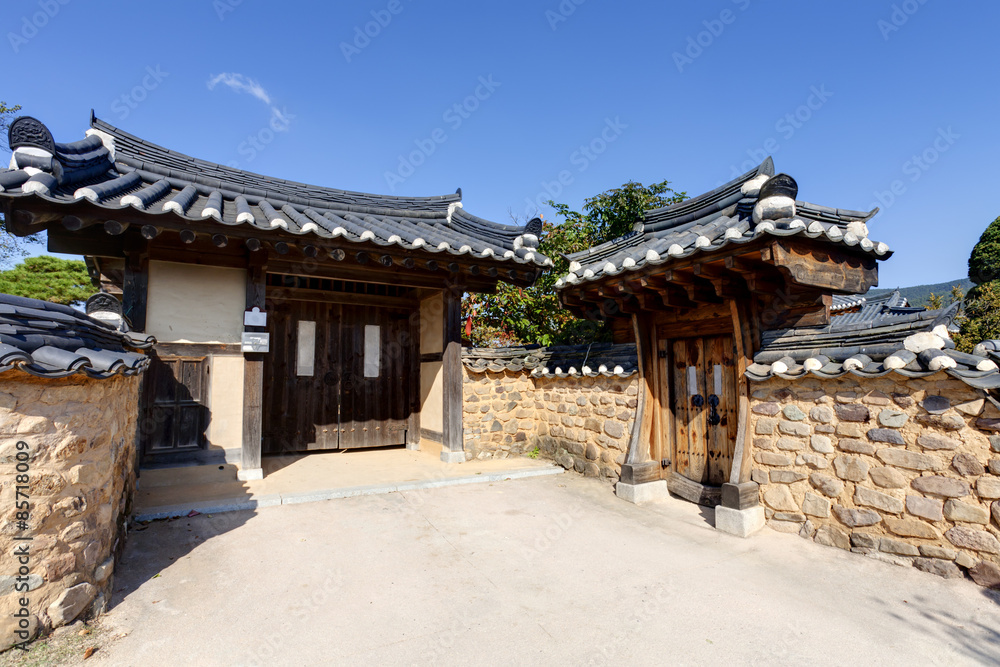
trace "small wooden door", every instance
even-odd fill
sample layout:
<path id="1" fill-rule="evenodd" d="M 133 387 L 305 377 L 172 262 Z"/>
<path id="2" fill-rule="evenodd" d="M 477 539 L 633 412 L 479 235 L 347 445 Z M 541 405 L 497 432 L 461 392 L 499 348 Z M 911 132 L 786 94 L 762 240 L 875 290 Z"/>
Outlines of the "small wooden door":
<path id="1" fill-rule="evenodd" d="M 670 346 L 672 365 L 671 408 L 673 419 L 674 471 L 690 480 L 704 485 L 719 486 L 728 481 L 732 463 L 737 427 L 737 413 L 734 341 L 729 335 L 674 340 Z"/>
<path id="2" fill-rule="evenodd" d="M 145 385 L 145 409 L 140 431 L 143 435 L 142 449 L 144 463 L 154 463 L 178 455 L 194 453 L 206 447 L 206 432 L 209 420 L 208 398 L 209 394 L 209 364 L 206 357 L 192 357 L 160 356 L 153 354 Z"/>
<path id="3" fill-rule="evenodd" d="M 410 404 L 409 374 L 411 347 L 409 337 L 409 311 L 306 301 L 275 302 L 271 307 L 271 351 L 265 356 L 264 371 L 263 453 L 268 454 L 320 450 L 405 445 Z"/>

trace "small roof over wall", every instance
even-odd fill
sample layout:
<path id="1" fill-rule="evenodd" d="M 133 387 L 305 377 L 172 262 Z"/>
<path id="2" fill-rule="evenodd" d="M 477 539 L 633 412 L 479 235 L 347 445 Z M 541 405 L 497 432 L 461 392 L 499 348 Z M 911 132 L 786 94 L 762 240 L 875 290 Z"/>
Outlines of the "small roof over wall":
<path id="1" fill-rule="evenodd" d="M 747 370 L 747 378 L 762 381 L 775 376 L 787 379 L 815 378 L 832 379 L 851 374 L 861 377 L 880 377 L 893 372 L 911 378 L 925 377 L 942 371 L 976 388 L 991 390 L 1000 389 L 1000 373 L 996 362 L 988 357 L 985 350 L 977 349 L 975 354 L 958 352 L 948 334 L 948 328 L 957 312 L 958 304 L 945 310 L 925 311 L 903 315 L 889 313 L 878 318 L 859 322 L 842 322 L 838 317 L 827 327 L 810 327 L 762 332 L 762 347 Z"/>
<path id="2" fill-rule="evenodd" d="M 801 237 L 857 251 L 879 259 L 886 259 L 892 254 L 886 244 L 870 240 L 866 223 L 879 209 L 866 212 L 826 207 L 797 199 L 798 186 L 792 178 L 783 174 L 774 175 L 773 161 L 769 158 L 755 169 L 732 181 L 700 196 L 666 207 L 648 211 L 632 233 L 567 257 L 570 262 L 570 273 L 560 279 L 556 286 L 561 288 L 637 271 L 653 266 L 669 265 L 677 260 L 703 254 L 709 254 L 769 237 Z"/>
<path id="3" fill-rule="evenodd" d="M 837 324 L 857 323 L 877 320 L 923 312 L 926 308 L 920 307 L 911 307 L 898 289 L 877 296 L 855 295 L 836 295 L 832 296 L 831 314 Z"/>
<path id="4" fill-rule="evenodd" d="M 627 377 L 637 372 L 636 348 L 634 344 L 596 343 L 589 345 L 548 346 L 527 346 L 500 348 L 463 348 L 463 362 L 467 369 L 475 373 L 512 371 L 517 372 L 524 370 L 530 371 L 532 376 L 555 377 L 563 378 L 576 376 L 593 377 Z"/>
<path id="5" fill-rule="evenodd" d="M 0 373 L 15 368 L 42 378 L 59 378 L 80 373 L 92 378 L 104 379 L 117 375 L 131 376 L 144 372 L 151 361 L 147 355 L 132 351 L 149 349 L 155 342 L 154 338 L 134 339 L 105 323 L 67 306 L 0 293 Z"/>

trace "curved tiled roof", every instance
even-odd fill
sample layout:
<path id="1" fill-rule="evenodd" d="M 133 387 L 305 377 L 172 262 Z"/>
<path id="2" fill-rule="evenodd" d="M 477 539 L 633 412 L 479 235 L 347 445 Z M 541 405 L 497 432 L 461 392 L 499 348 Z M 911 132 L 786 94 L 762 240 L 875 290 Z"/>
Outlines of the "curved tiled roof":
<path id="1" fill-rule="evenodd" d="M 850 374 L 870 378 L 895 373 L 910 378 L 926 377 L 942 371 L 976 388 L 993 391 L 1000 388 L 1000 341 L 983 341 L 972 354 L 958 352 L 946 332 L 957 311 L 957 305 L 946 310 L 925 311 L 852 323 L 835 322 L 825 327 L 807 327 L 762 332 L 762 347 L 745 373 L 751 381 L 764 381 L 772 377 L 834 379 Z M 541 347 L 475 348 L 463 350 L 463 363 L 469 371 L 478 373 L 528 370 L 535 377 L 610 376 L 627 377 L 639 371 L 635 344 L 596 343 L 591 345 Z"/>
<path id="2" fill-rule="evenodd" d="M 774 175 L 773 161 L 769 158 L 758 167 L 714 190 L 689 200 L 647 212 L 634 231 L 622 237 L 566 257 L 570 262 L 570 273 L 556 281 L 558 288 L 663 264 L 700 253 L 711 253 L 733 245 L 749 243 L 764 237 L 803 237 L 854 248 L 880 259 L 887 259 L 891 254 L 887 245 L 869 240 L 866 223 L 879 209 L 866 212 L 831 208 L 795 199 L 798 185 L 785 174 Z"/>
<path id="3" fill-rule="evenodd" d="M 531 346 L 500 348 L 463 348 L 463 364 L 472 372 L 494 372 L 530 370 L 533 376 L 554 377 L 587 376 L 627 377 L 637 372 L 636 348 L 634 344 L 595 343 L 591 345 L 551 346 L 547 347 Z"/>
<path id="4" fill-rule="evenodd" d="M 836 323 L 843 324 L 862 322 L 901 316 L 926 311 L 924 307 L 911 307 L 898 289 L 877 296 L 855 295 L 832 295 L 831 315 Z"/>
<path id="5" fill-rule="evenodd" d="M 168 216 L 188 221 L 209 221 L 224 226 L 246 225 L 264 231 L 280 230 L 295 235 L 305 235 L 428 252 L 483 257 L 541 267 L 551 265 L 551 261 L 536 251 L 542 221 L 534 220 L 524 227 L 497 224 L 464 212 L 460 193 L 433 197 L 397 197 L 339 190 L 268 177 L 191 157 L 143 140 L 93 116 L 87 138 L 70 144 L 55 143 L 46 127 L 31 117 L 22 117 L 10 124 L 10 146 L 14 151 L 9 170 L 0 171 L 0 197 L 36 197 L 51 203 L 71 203 L 85 200 L 108 211 L 137 210 L 152 216 Z"/>
<path id="6" fill-rule="evenodd" d="M 0 294 L 0 372 L 16 368 L 40 377 L 57 378 L 79 373 L 94 378 L 107 378 L 119 374 L 129 376 L 144 372 L 149 364 L 149 357 L 143 354 L 127 351 L 126 347 L 139 350 L 151 348 L 155 339 L 135 340 L 104 323 L 70 307 L 38 300 Z"/>
<path id="7" fill-rule="evenodd" d="M 771 331 L 762 333 L 762 347 L 747 370 L 747 378 L 762 381 L 774 376 L 790 379 L 810 377 L 830 379 L 852 374 L 862 377 L 880 377 L 893 372 L 909 378 L 924 377 L 942 371 L 974 387 L 992 390 L 1000 389 L 1000 372 L 996 363 L 978 347 L 975 354 L 957 352 L 948 334 L 948 327 L 957 312 L 957 305 L 945 310 L 924 311 L 903 315 L 890 315 L 868 321 L 843 323 L 834 318 L 834 323 L 828 326 Z"/>

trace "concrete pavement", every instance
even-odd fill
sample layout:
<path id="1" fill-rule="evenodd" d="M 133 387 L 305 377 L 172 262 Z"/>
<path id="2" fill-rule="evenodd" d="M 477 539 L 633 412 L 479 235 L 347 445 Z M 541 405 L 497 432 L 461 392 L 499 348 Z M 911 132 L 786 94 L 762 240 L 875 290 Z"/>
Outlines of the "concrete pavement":
<path id="1" fill-rule="evenodd" d="M 131 535 L 115 584 L 115 605 L 102 622 L 129 635 L 99 652 L 87 664 L 131 665 L 516 664 L 920 664 L 995 664 L 1000 658 L 1000 608 L 995 597 L 970 582 L 940 579 L 767 530 L 747 541 L 718 533 L 710 526 L 712 511 L 676 500 L 639 508 L 615 498 L 607 485 L 569 474 L 471 486 L 459 486 L 278 507 L 157 523 Z"/>

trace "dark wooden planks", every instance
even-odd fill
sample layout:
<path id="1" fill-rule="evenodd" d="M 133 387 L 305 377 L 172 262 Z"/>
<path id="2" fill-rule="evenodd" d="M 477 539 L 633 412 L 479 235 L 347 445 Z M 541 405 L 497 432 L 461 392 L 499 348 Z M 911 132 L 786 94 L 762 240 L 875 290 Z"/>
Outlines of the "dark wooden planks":
<path id="1" fill-rule="evenodd" d="M 242 432 L 241 471 L 259 470 L 261 467 L 263 394 L 264 376 L 264 356 L 256 353 L 245 353 L 244 359 L 243 431 Z M 265 310 L 265 284 L 266 256 L 263 252 L 251 256 L 247 269 L 246 292 L 246 309 L 256 307 Z"/>

